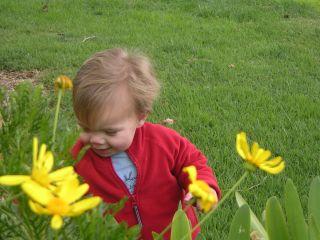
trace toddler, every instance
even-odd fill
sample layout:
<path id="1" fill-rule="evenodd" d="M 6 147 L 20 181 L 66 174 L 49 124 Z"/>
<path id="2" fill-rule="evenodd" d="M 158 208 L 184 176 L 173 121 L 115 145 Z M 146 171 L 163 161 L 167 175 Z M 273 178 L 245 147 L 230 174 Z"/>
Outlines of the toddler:
<path id="1" fill-rule="evenodd" d="M 152 231 L 159 233 L 171 222 L 180 201 L 184 199 L 187 192 L 189 182 L 187 174 L 182 171 L 184 167 L 194 165 L 198 173 L 198 179 L 204 180 L 211 187 L 214 194 L 220 199 L 220 190 L 213 172 L 206 162 L 206 158 L 193 144 L 173 130 L 160 125 L 146 122 L 148 115 L 151 111 L 154 100 L 158 94 L 160 87 L 155 77 L 151 64 L 147 58 L 138 54 L 130 54 L 122 49 L 112 49 L 96 53 L 84 63 L 78 72 L 74 80 L 73 97 L 74 110 L 80 126 L 83 128 L 83 132 L 71 151 L 75 159 L 82 147 L 86 145 L 90 146 L 82 158 L 75 166 L 77 172 L 89 185 L 91 194 L 101 196 L 106 203 L 114 203 L 125 197 L 129 197 L 124 207 L 115 217 L 117 221 L 125 221 L 130 227 L 137 224 L 141 225 L 141 238 L 147 240 L 152 239 Z M 194 210 L 192 207 L 185 211 L 193 227 L 197 224 L 197 218 Z M 196 229 L 192 237 L 194 238 L 200 230 Z M 165 235 L 166 240 L 170 235 L 169 230 Z"/>

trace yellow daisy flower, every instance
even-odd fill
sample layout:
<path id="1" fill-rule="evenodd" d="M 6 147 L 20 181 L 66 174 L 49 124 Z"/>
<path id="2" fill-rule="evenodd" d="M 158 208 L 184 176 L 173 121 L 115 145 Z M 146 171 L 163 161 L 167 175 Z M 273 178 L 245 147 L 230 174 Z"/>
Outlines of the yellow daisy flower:
<path id="1" fill-rule="evenodd" d="M 54 83 L 54 85 L 56 90 L 59 89 L 66 90 L 68 89 L 72 89 L 73 85 L 72 80 L 68 77 L 64 75 L 61 75 L 57 77 Z"/>
<path id="2" fill-rule="evenodd" d="M 55 192 L 53 192 L 48 189 L 43 187 L 35 182 L 29 181 L 22 184 L 22 188 L 25 193 L 31 198 L 29 201 L 29 205 L 32 211 L 38 214 L 52 215 L 51 224 L 52 229 L 58 229 L 62 227 L 63 221 L 63 217 L 70 217 L 79 215 L 86 211 L 95 207 L 101 202 L 101 197 L 92 197 L 81 200 L 76 202 L 78 200 L 87 192 L 89 187 L 88 184 L 83 184 L 79 185 L 79 182 L 77 178 L 73 178 L 62 182 L 59 186 Z"/>
<path id="3" fill-rule="evenodd" d="M 188 191 L 195 197 L 198 199 L 199 206 L 201 210 L 202 210 L 206 213 L 212 209 L 213 205 L 217 203 L 217 199 L 215 195 L 212 192 L 212 190 L 207 183 L 202 180 L 197 180 L 197 171 L 195 166 L 190 166 L 183 168 L 183 172 L 187 172 L 190 182 L 191 182 L 188 187 Z"/>
<path id="4" fill-rule="evenodd" d="M 32 170 L 31 175 L 8 175 L 0 176 L 0 185 L 4 185 L 11 186 L 19 185 L 27 181 L 34 181 L 43 186 L 49 188 L 53 189 L 55 186 L 51 183 L 57 184 L 68 177 L 72 177 L 76 176 L 74 170 L 72 166 L 62 168 L 58 170 L 51 172 L 53 166 L 54 160 L 52 152 L 46 150 L 46 145 L 42 144 L 39 152 L 38 143 L 38 139 L 33 137 L 33 166 Z"/>
<path id="5" fill-rule="evenodd" d="M 279 156 L 274 158 L 270 160 L 268 160 L 271 155 L 271 151 L 260 148 L 258 143 L 254 142 L 251 148 L 251 150 L 247 142 L 246 134 L 244 132 L 240 132 L 242 133 L 237 134 L 236 141 L 236 148 L 238 153 L 249 165 L 249 169 L 253 167 L 253 169 L 257 168 L 257 167 L 271 174 L 277 174 L 281 172 L 285 167 L 285 163 L 281 157 Z"/>

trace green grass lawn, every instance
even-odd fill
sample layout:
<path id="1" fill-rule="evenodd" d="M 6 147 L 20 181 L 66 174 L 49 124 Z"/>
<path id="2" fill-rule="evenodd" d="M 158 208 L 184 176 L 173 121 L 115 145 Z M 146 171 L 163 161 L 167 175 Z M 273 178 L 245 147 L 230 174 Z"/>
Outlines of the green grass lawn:
<path id="1" fill-rule="evenodd" d="M 320 94 L 320 4 L 314 1 L 267 0 L 263 1 L 199 0 L 153 1 L 149 0 L 107 1 L 90 0 L 84 1 L 49 0 L 47 11 L 43 10 L 43 1 L 22 1 L 0 0 L 0 70 L 38 70 L 42 72 L 41 78 L 47 98 L 28 100 L 20 109 L 30 111 L 15 117 L 11 133 L 0 137 L 0 150 L 4 158 L 0 163 L 0 175 L 23 169 L 25 156 L 19 154 L 19 147 L 31 148 L 31 138 L 33 134 L 43 135 L 52 129 L 44 115 L 54 113 L 53 78 L 61 73 L 73 77 L 84 60 L 97 51 L 113 47 L 137 48 L 152 58 L 158 76 L 162 84 L 162 93 L 149 120 L 157 123 L 166 118 L 176 119 L 173 127 L 197 145 L 207 155 L 221 186 L 224 193 L 235 183 L 242 173 L 241 162 L 235 151 L 235 135 L 241 130 L 246 131 L 251 138 L 286 160 L 287 166 L 285 172 L 275 177 L 260 173 L 254 174 L 240 188 L 242 194 L 259 216 L 269 196 L 281 194 L 286 177 L 292 178 L 301 194 L 302 202 L 306 208 L 306 197 L 311 179 L 320 173 Z M 225 239 L 236 207 L 235 199 L 231 197 L 203 228 L 206 239 Z M 63 103 L 63 111 L 58 136 L 60 156 L 70 160 L 67 152 L 75 138 L 75 120 L 72 114 L 71 98 L 69 93 Z M 41 117 L 38 123 L 30 124 Z M 84 42 L 86 37 L 93 37 Z M 10 162 L 6 159 L 15 159 Z"/>

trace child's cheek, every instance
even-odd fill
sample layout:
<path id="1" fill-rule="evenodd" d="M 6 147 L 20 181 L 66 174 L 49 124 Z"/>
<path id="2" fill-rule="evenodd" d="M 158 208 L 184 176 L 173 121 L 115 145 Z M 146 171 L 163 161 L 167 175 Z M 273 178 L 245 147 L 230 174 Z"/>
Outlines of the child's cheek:
<path id="1" fill-rule="evenodd" d="M 114 147 L 120 150 L 124 150 L 123 151 L 127 150 L 130 146 L 132 142 L 132 140 L 129 136 L 129 139 L 128 136 L 123 136 L 123 137 L 118 140 L 120 141 L 117 141 L 117 144 L 116 142 Z"/>
<path id="2" fill-rule="evenodd" d="M 128 149 L 130 145 L 128 142 L 121 141 L 123 142 L 119 142 L 117 145 L 117 147 L 119 150 L 123 150 L 124 151 Z"/>

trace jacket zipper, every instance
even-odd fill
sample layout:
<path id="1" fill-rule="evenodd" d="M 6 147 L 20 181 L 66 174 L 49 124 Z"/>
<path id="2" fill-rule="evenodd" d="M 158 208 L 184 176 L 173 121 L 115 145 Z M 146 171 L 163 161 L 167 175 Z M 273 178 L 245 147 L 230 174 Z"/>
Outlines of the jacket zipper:
<path id="1" fill-rule="evenodd" d="M 133 203 L 133 209 L 135 213 L 135 215 L 139 225 L 142 227 L 142 223 L 138 207 L 136 202 L 135 195 L 131 195 Z"/>
<path id="2" fill-rule="evenodd" d="M 129 158 L 132 162 L 136 169 L 137 175 L 136 182 L 134 188 L 133 194 L 131 194 L 127 187 L 120 177 L 119 177 L 114 168 L 110 156 L 110 161 L 111 167 L 114 173 L 114 174 L 118 179 L 121 183 L 122 187 L 130 197 L 132 201 L 134 214 L 135 214 L 138 223 L 141 227 L 143 226 L 139 211 L 139 210 L 136 199 L 136 194 L 135 194 L 137 186 L 138 178 L 138 169 L 136 164 L 132 159 L 126 150 L 126 154 L 130 157 Z"/>

